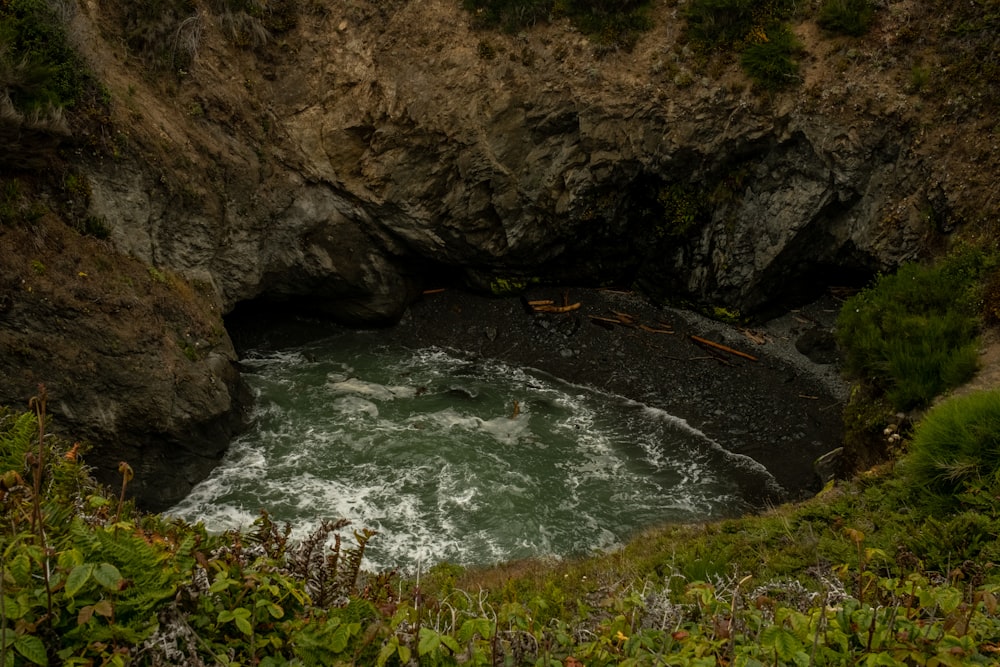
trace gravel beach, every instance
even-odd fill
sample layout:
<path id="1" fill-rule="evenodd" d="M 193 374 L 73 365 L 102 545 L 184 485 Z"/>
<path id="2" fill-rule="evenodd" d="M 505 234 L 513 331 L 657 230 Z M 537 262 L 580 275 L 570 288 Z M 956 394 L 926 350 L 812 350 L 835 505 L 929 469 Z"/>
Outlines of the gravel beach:
<path id="1" fill-rule="evenodd" d="M 784 491 L 751 493 L 760 505 L 806 497 L 822 486 L 813 466 L 816 459 L 839 446 L 842 440 L 841 412 L 848 388 L 840 376 L 831 334 L 838 303 L 828 297 L 751 328 L 727 325 L 691 312 L 660 307 L 631 292 L 550 287 L 531 290 L 520 297 L 488 298 L 450 289 L 426 294 L 414 304 L 398 325 L 384 332 L 387 341 L 413 347 L 432 345 L 444 346 L 541 370 L 567 381 L 617 394 L 680 417 L 731 452 L 746 455 L 766 467 Z M 570 306 L 567 312 L 535 312 L 534 307 L 560 310 Z"/>

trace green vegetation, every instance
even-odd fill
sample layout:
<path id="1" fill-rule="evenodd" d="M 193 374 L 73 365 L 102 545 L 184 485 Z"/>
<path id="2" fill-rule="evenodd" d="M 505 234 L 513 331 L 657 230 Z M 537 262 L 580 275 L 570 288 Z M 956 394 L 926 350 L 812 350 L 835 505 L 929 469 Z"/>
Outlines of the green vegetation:
<path id="1" fill-rule="evenodd" d="M 0 3 L 0 141 L 5 149 L 0 155 L 0 168 L 19 170 L 40 170 L 50 165 L 62 140 L 70 134 L 70 125 L 65 110 L 75 109 L 82 113 L 100 106 L 98 87 L 67 40 L 64 16 L 56 11 L 60 4 L 39 0 L 7 0 Z"/>
<path id="2" fill-rule="evenodd" d="M 556 16 L 565 15 L 569 17 L 577 29 L 591 38 L 601 50 L 632 49 L 643 32 L 650 30 L 653 24 L 648 14 L 649 0 L 556 0 L 553 10 Z"/>
<path id="3" fill-rule="evenodd" d="M 515 32 L 520 29 L 528 27 L 540 21 L 547 21 L 552 9 L 554 0 L 463 0 L 462 4 L 464 8 L 472 13 L 474 25 L 483 28 L 499 28 L 507 32 Z"/>
<path id="4" fill-rule="evenodd" d="M 632 49 L 641 34 L 652 27 L 652 22 L 648 15 L 650 0 L 464 0 L 462 6 L 472 13 L 474 24 L 481 28 L 498 28 L 512 33 L 554 17 L 567 16 L 577 29 L 590 37 L 601 50 Z"/>
<path id="5" fill-rule="evenodd" d="M 71 107 L 83 94 L 89 80 L 81 62 L 67 42 L 63 19 L 53 10 L 53 4 L 42 0 L 8 0 L 0 4 L 0 85 L 17 111 L 28 114 L 38 114 L 64 107 Z"/>
<path id="6" fill-rule="evenodd" d="M 818 21 L 819 25 L 828 31 L 853 36 L 860 36 L 867 33 L 871 25 L 874 15 L 874 6 L 871 0 L 825 0 L 820 10 Z"/>
<path id="7" fill-rule="evenodd" d="M 995 390 L 950 399 L 931 409 L 925 417 L 913 440 L 907 468 L 914 485 L 936 496 L 940 502 L 952 505 L 973 501 L 977 496 L 991 497 L 1000 487 L 1000 391 Z"/>
<path id="8" fill-rule="evenodd" d="M 346 522 L 327 523 L 298 544 L 264 512 L 247 533 L 208 534 L 199 526 L 138 513 L 124 498 L 133 470 L 121 463 L 122 485 L 114 491 L 100 489 L 88 478 L 79 447 L 47 435 L 44 389 L 27 414 L 0 412 L 0 665 L 166 664 L 567 665 L 986 665 L 996 658 L 999 637 L 1000 481 L 995 473 L 998 394 L 941 413 L 941 425 L 981 433 L 989 450 L 989 434 L 975 425 L 992 425 L 992 474 L 985 469 L 963 487 L 981 492 L 956 494 L 947 513 L 934 503 L 937 494 L 914 482 L 916 463 L 903 474 L 874 473 L 803 504 L 752 517 L 699 526 L 674 526 L 649 532 L 616 553 L 550 565 L 522 561 L 479 572 L 438 565 L 417 584 L 364 573 L 360 565 L 372 531 L 355 531 L 351 548 L 340 540 Z M 923 438 L 940 439 L 936 426 L 914 440 L 915 457 Z"/>
<path id="9" fill-rule="evenodd" d="M 778 88 L 796 79 L 799 64 L 793 58 L 799 47 L 791 31 L 784 22 L 791 17 L 796 5 L 795 0 L 771 0 L 762 4 L 751 0 L 693 0 L 685 10 L 688 37 L 700 50 L 717 52 L 734 51 L 740 54 L 741 64 L 755 83 L 769 89 Z"/>
<path id="10" fill-rule="evenodd" d="M 939 12 L 947 12 L 949 23 L 943 42 L 939 49 L 942 59 L 940 65 L 933 70 L 933 89 L 943 97 L 950 100 L 951 111 L 961 117 L 982 113 L 995 112 L 1000 105 L 1000 15 L 996 0 L 973 0 L 966 2 L 951 0 L 940 7 Z"/>
<path id="11" fill-rule="evenodd" d="M 768 25 L 788 19 L 795 7 L 795 0 L 772 0 L 762 3 L 752 0 L 693 0 L 684 11 L 687 22 L 688 37 L 697 45 L 705 49 L 731 49 L 740 50 L 744 44 L 758 41 L 756 35 Z"/>
<path id="12" fill-rule="evenodd" d="M 540 283 L 540 279 L 536 277 L 532 278 L 504 277 L 493 277 L 489 283 L 489 291 L 495 296 L 507 296 L 521 294 L 528 286 Z"/>
<path id="13" fill-rule="evenodd" d="M 654 231 L 657 238 L 684 238 L 709 220 L 710 214 L 708 203 L 703 193 L 698 189 L 688 185 L 680 184 L 674 184 L 660 187 L 656 194 L 656 201 L 662 208 L 661 224 L 657 224 Z"/>
<path id="14" fill-rule="evenodd" d="M 796 80 L 798 72 L 798 63 L 793 57 L 802 49 L 791 31 L 785 24 L 774 23 L 761 32 L 752 43 L 747 44 L 742 53 L 740 59 L 743 68 L 756 84 L 765 89 L 775 89 L 783 87 Z"/>
<path id="15" fill-rule="evenodd" d="M 846 301 L 838 320 L 838 339 L 845 352 L 845 369 L 884 394 L 895 409 L 904 410 L 926 406 L 938 394 L 965 381 L 974 373 L 977 363 L 977 334 L 981 284 L 985 277 L 996 270 L 997 256 L 983 251 L 971 249 L 956 253 L 934 266 L 912 264 L 902 267 L 897 274 L 883 277 L 872 287 Z"/>

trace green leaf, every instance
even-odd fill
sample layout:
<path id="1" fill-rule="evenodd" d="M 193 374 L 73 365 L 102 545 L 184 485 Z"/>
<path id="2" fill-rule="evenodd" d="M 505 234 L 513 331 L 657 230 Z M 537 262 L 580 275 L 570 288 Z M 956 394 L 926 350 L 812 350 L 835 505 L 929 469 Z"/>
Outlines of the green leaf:
<path id="1" fill-rule="evenodd" d="M 246 635 L 253 635 L 253 628 L 247 617 L 237 616 L 235 620 L 235 623 L 238 629 Z"/>
<path id="2" fill-rule="evenodd" d="M 779 659 L 786 661 L 792 660 L 796 653 L 801 650 L 802 646 L 798 639 L 789 631 L 779 626 L 772 625 L 764 629 L 760 635 L 760 641 L 761 645 L 773 649 Z"/>
<path id="3" fill-rule="evenodd" d="M 397 652 L 400 660 L 402 664 L 406 665 L 410 661 L 412 654 L 411 649 L 407 646 L 403 644 L 399 644 L 397 648 Z"/>
<path id="4" fill-rule="evenodd" d="M 870 654 L 865 662 L 865 667 L 905 667 L 906 663 L 900 662 L 887 653 Z"/>
<path id="5" fill-rule="evenodd" d="M 37 665 L 48 666 L 48 661 L 44 644 L 38 637 L 31 635 L 20 635 L 14 642 L 14 648 L 20 655 L 30 662 Z"/>
<path id="6" fill-rule="evenodd" d="M 68 570 L 84 563 L 84 556 L 76 549 L 70 549 L 60 553 L 58 556 L 58 564 L 61 569 Z"/>
<path id="7" fill-rule="evenodd" d="M 472 639 L 476 634 L 485 639 L 491 637 L 493 633 L 493 628 L 491 623 L 488 619 L 482 618 L 473 618 L 465 621 L 460 628 L 457 634 L 458 641 L 462 643 L 466 643 Z"/>
<path id="8" fill-rule="evenodd" d="M 962 600 L 962 592 L 955 588 L 949 587 L 945 587 L 935 591 L 934 598 L 936 602 L 940 605 L 942 611 L 946 614 L 950 614 L 958 607 Z"/>
<path id="9" fill-rule="evenodd" d="M 361 623 L 342 624 L 334 631 L 330 639 L 330 649 L 335 653 L 341 653 L 345 651 L 349 643 L 351 636 L 360 633 Z"/>
<path id="10" fill-rule="evenodd" d="M 67 596 L 73 597 L 84 587 L 94 571 L 95 567 L 93 563 L 86 563 L 82 565 L 78 565 L 72 569 L 67 578 L 64 591 Z"/>
<path id="11" fill-rule="evenodd" d="M 226 576 L 223 575 L 214 581 L 209 588 L 209 593 L 218 593 L 226 590 L 234 582 Z"/>
<path id="12" fill-rule="evenodd" d="M 284 613 L 283 608 L 269 600 L 262 598 L 255 603 L 255 608 L 265 608 L 268 613 L 274 618 L 278 619 L 283 617 Z"/>
<path id="13" fill-rule="evenodd" d="M 253 634 L 253 629 L 250 621 L 251 613 L 249 609 L 240 607 L 231 611 L 227 610 L 221 611 L 218 616 L 218 622 L 221 623 L 232 621 L 236 624 L 238 630 L 247 635 Z"/>
<path id="14" fill-rule="evenodd" d="M 2 600 L 0 600 L 0 604 L 2 604 L 3 617 L 10 620 L 16 620 L 22 617 L 26 610 L 25 608 L 20 605 L 16 599 L 8 596 L 3 596 Z"/>
<path id="15" fill-rule="evenodd" d="M 27 554 L 20 553 L 12 559 L 8 566 L 8 569 L 15 583 L 19 585 L 27 585 L 31 580 L 31 564 Z"/>
<path id="16" fill-rule="evenodd" d="M 120 589 L 123 578 L 118 569 L 113 565 L 109 563 L 100 563 L 93 571 L 93 577 L 100 585 L 110 590 L 116 591 Z"/>
<path id="17" fill-rule="evenodd" d="M 425 627 L 421 627 L 419 632 L 418 653 L 419 656 L 424 656 L 439 648 L 441 641 L 440 636 L 437 632 Z"/>
<path id="18" fill-rule="evenodd" d="M 376 663 L 377 667 L 383 667 L 399 646 L 398 639 L 396 636 L 392 636 L 388 642 L 382 646 Z"/>
<path id="19" fill-rule="evenodd" d="M 446 634 L 440 634 L 440 642 L 448 648 L 454 653 L 458 653 L 461 649 L 459 644 L 457 640 L 450 635 Z"/>

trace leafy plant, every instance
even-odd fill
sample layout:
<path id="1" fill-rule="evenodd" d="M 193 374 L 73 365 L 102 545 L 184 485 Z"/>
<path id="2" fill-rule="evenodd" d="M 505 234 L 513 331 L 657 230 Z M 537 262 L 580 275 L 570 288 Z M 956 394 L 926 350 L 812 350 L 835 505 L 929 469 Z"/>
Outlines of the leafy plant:
<path id="1" fill-rule="evenodd" d="M 553 16 L 567 16 L 576 28 L 591 38 L 601 50 L 629 49 L 633 47 L 641 33 L 652 28 L 652 22 L 646 11 L 650 0 L 463 0 L 462 6 L 472 13 L 474 25 L 481 28 L 499 28 L 507 32 L 514 32 L 548 20 Z"/>
<path id="2" fill-rule="evenodd" d="M 16 110 L 28 114 L 46 113 L 53 109 L 72 106 L 82 94 L 88 78 L 80 60 L 67 41 L 63 20 L 46 0 L 8 0 L 0 5 L 0 86 L 6 93 Z"/>
<path id="3" fill-rule="evenodd" d="M 1000 489 L 1000 389 L 975 393 L 949 399 L 931 409 L 924 418 L 914 436 L 906 463 L 907 470 L 916 487 L 945 498 L 957 499 L 957 495 L 979 486 L 991 494 Z"/>
<path id="4" fill-rule="evenodd" d="M 657 225 L 653 231 L 658 238 L 683 238 L 708 220 L 710 214 L 703 194 L 693 187 L 682 184 L 673 184 L 659 188 L 656 194 L 656 201 L 662 208 L 662 223 Z"/>
<path id="5" fill-rule="evenodd" d="M 761 3 L 754 0 L 692 0 L 683 12 L 687 22 L 687 35 L 697 45 L 705 49 L 733 49 L 740 50 L 745 43 L 753 41 L 752 35 L 766 26 L 788 18 L 795 6 L 795 0 L 771 0 Z"/>
<path id="6" fill-rule="evenodd" d="M 522 28 L 529 27 L 540 21 L 547 21 L 555 0 L 463 0 L 463 7 L 472 13 L 474 25 L 483 28 L 500 28 L 508 32 L 514 32 Z"/>
<path id="7" fill-rule="evenodd" d="M 797 80 L 798 64 L 794 58 L 801 48 L 793 33 L 786 25 L 776 23 L 754 34 L 751 41 L 742 52 L 740 59 L 743 68 L 756 84 L 767 89 L 775 89 L 783 87 Z"/>
<path id="8" fill-rule="evenodd" d="M 860 36 L 867 33 L 871 25 L 874 15 L 874 6 L 871 0 L 825 0 L 820 10 L 818 21 L 819 25 L 829 31 L 854 36 Z"/>
<path id="9" fill-rule="evenodd" d="M 974 287 L 978 278 L 995 260 L 981 251 L 969 250 L 952 256 L 938 266 L 905 265 L 894 275 L 882 277 L 876 284 L 848 300 L 842 309 L 838 321 L 838 340 L 845 352 L 845 370 L 884 392 L 895 408 L 902 410 L 925 406 L 939 393 L 968 379 L 976 369 L 978 357 L 976 345 L 977 326 Z"/>
<path id="10" fill-rule="evenodd" d="M 553 7 L 553 14 L 569 16 L 576 28 L 590 37 L 603 50 L 632 49 L 642 33 L 652 28 L 652 21 L 647 12 L 649 0 L 557 0 Z"/>

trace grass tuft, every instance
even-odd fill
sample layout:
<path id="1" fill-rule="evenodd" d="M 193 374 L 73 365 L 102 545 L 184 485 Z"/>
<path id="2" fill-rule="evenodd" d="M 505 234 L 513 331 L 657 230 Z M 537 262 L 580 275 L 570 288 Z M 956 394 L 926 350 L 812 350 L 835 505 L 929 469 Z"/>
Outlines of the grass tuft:
<path id="1" fill-rule="evenodd" d="M 969 379 L 977 367 L 977 287 L 982 276 L 996 261 L 996 257 L 977 250 L 967 250 L 954 254 L 937 266 L 914 264 L 904 265 L 895 275 L 883 276 L 877 283 L 846 302 L 838 319 L 838 340 L 845 353 L 845 368 L 848 373 L 868 383 L 885 394 L 895 409 L 906 410 L 925 407 L 940 393 Z"/>
<path id="2" fill-rule="evenodd" d="M 949 399 L 931 409 L 924 418 L 911 443 L 911 452 L 905 463 L 905 467 L 914 487 L 933 495 L 938 500 L 954 501 L 963 493 L 971 491 L 981 486 L 988 493 L 995 495 L 1000 488 L 1000 390 L 992 390 Z"/>

